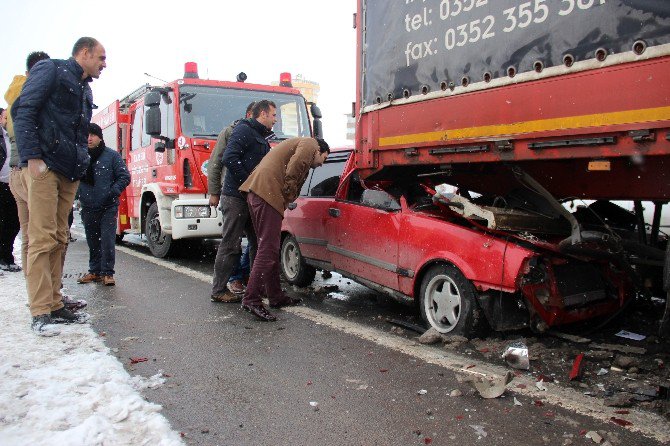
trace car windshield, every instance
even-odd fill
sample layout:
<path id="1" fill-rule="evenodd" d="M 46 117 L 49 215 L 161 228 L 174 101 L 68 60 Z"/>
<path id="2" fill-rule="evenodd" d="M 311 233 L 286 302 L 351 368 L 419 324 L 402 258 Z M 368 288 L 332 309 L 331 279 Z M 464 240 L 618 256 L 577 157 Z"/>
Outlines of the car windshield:
<path id="1" fill-rule="evenodd" d="M 216 138 L 221 131 L 235 121 L 244 117 L 245 111 L 249 103 L 266 99 L 275 103 L 277 107 L 277 121 L 273 129 L 277 139 L 281 140 L 293 137 L 310 137 L 310 130 L 304 98 L 298 95 L 217 87 L 195 86 L 182 86 L 180 90 L 180 111 L 182 132 L 187 137 Z"/>

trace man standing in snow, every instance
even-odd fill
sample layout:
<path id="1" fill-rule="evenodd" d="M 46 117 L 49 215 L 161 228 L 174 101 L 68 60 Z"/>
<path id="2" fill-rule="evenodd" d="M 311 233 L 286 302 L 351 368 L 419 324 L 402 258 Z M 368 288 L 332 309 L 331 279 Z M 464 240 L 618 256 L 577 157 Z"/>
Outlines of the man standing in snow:
<path id="1" fill-rule="evenodd" d="M 5 129 L 7 121 L 7 109 L 0 109 L 0 270 L 10 272 L 17 272 L 22 269 L 14 263 L 13 248 L 15 238 L 19 231 L 19 223 L 16 203 L 9 187 L 11 152 L 11 145 L 9 136 Z"/>
<path id="2" fill-rule="evenodd" d="M 93 107 L 92 94 L 89 84 L 106 66 L 106 50 L 97 40 L 90 37 L 82 37 L 75 43 L 71 58 L 66 60 L 42 60 L 32 68 L 20 95 L 18 109 L 14 110 L 14 130 L 21 162 L 28 164 L 22 173 L 28 193 L 29 221 L 28 231 L 29 241 L 26 279 L 32 321 L 31 328 L 39 335 L 58 335 L 52 323 L 84 323 L 89 315 L 74 313 L 64 307 L 60 291 L 62 274 L 61 255 L 67 241 L 68 217 L 80 179 L 86 171 L 90 159 L 87 148 L 88 129 Z"/>
<path id="3" fill-rule="evenodd" d="M 85 230 L 87 243 L 89 248 L 89 272 L 78 280 L 78 283 L 102 282 L 106 286 L 114 286 L 115 246 L 119 197 L 130 182 L 130 175 L 126 166 L 119 153 L 105 146 L 102 130 L 99 125 L 90 122 L 89 127 L 88 147 L 91 160 L 85 176 L 82 178 L 79 188 L 79 198 L 81 205 L 81 215 Z"/>
<path id="4" fill-rule="evenodd" d="M 10 167 L 11 169 L 9 183 L 10 188 L 16 204 L 18 219 L 20 227 L 22 240 L 21 255 L 21 263 L 24 269 L 24 275 L 27 262 L 28 238 L 28 214 L 27 191 L 22 184 L 21 173 L 21 168 L 27 166 L 19 164 L 19 156 L 15 138 L 13 123 L 12 112 L 13 106 L 19 96 L 24 85 L 30 70 L 37 62 L 50 58 L 48 54 L 40 51 L 36 51 L 29 54 L 26 61 L 26 70 L 25 75 L 15 75 L 4 96 L 8 105 L 7 128 L 11 145 Z"/>

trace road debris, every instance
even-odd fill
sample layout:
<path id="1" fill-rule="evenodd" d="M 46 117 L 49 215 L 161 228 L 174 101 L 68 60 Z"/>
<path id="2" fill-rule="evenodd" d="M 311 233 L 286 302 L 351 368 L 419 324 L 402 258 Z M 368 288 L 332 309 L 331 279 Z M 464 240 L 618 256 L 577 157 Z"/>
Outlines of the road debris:
<path id="1" fill-rule="evenodd" d="M 431 327 L 431 328 L 421 335 L 418 340 L 420 344 L 428 345 L 435 344 L 442 341 L 442 336 L 435 328 Z"/>
<path id="2" fill-rule="evenodd" d="M 641 341 L 647 338 L 646 337 L 645 335 L 644 335 L 631 332 L 624 330 L 622 330 L 615 334 L 615 336 L 624 338 L 636 341 Z"/>
<path id="3" fill-rule="evenodd" d="M 144 357 L 131 357 L 130 360 L 130 364 L 135 364 L 145 362 L 149 361 L 148 360 L 148 358 Z"/>
<path id="4" fill-rule="evenodd" d="M 469 425 L 475 432 L 475 433 L 478 437 L 478 439 L 485 438 L 488 436 L 488 433 L 485 431 L 483 426 L 477 425 Z"/>
<path id="5" fill-rule="evenodd" d="M 479 393 L 482 398 L 489 399 L 498 398 L 505 392 L 507 384 L 509 384 L 513 378 L 512 372 L 507 372 L 504 376 L 486 377 L 476 376 L 478 377 L 473 377 L 468 380 Z"/>
<path id="6" fill-rule="evenodd" d="M 572 381 L 577 379 L 581 377 L 582 375 L 582 365 L 584 357 L 584 353 L 579 353 L 581 354 L 577 355 L 573 363 L 573 365 L 571 371 L 569 375 L 569 379 Z"/>
<path id="7" fill-rule="evenodd" d="M 518 369 L 524 370 L 528 370 L 530 366 L 528 354 L 528 348 L 525 343 L 519 342 L 516 342 L 509 344 L 502 355 L 502 357 L 507 363 L 511 367 Z"/>
<path id="8" fill-rule="evenodd" d="M 605 368 L 600 368 L 596 374 L 598 376 L 603 376 L 608 374 L 609 372 L 609 370 Z"/>
<path id="9" fill-rule="evenodd" d="M 633 405 L 633 399 L 631 394 L 623 392 L 618 392 L 611 396 L 604 397 L 604 405 L 610 407 L 629 407 Z"/>
<path id="10" fill-rule="evenodd" d="M 514 406 L 522 406 L 523 404 L 515 397 L 513 398 Z"/>
<path id="11" fill-rule="evenodd" d="M 591 439 L 594 443 L 599 444 L 601 444 L 604 440 L 602 436 L 595 431 L 590 431 L 585 434 L 585 438 Z"/>
<path id="12" fill-rule="evenodd" d="M 416 394 L 423 395 L 427 394 L 427 390 L 423 389 L 422 389 L 416 392 L 418 393 Z"/>
<path id="13" fill-rule="evenodd" d="M 576 343 L 589 343 L 593 341 L 591 339 L 575 335 L 560 332 L 551 330 L 547 333 L 551 336 L 566 340 Z"/>
<path id="14" fill-rule="evenodd" d="M 604 344 L 592 343 L 588 346 L 593 349 L 598 349 L 603 350 L 614 351 L 624 353 L 643 355 L 647 352 L 645 348 L 629 346 L 620 344 Z"/>
<path id="15" fill-rule="evenodd" d="M 537 389 L 541 391 L 547 391 L 546 385 L 545 387 L 544 385 L 544 381 L 542 380 L 538 381 L 537 380 L 536 385 L 535 383 Z"/>
<path id="16" fill-rule="evenodd" d="M 414 331 L 420 334 L 422 334 L 427 331 L 424 327 L 404 321 L 397 319 L 387 319 L 388 323 Z"/>
<path id="17" fill-rule="evenodd" d="M 449 395 L 451 397 L 460 397 L 463 395 L 462 391 L 458 389 L 455 389 L 451 391 Z"/>

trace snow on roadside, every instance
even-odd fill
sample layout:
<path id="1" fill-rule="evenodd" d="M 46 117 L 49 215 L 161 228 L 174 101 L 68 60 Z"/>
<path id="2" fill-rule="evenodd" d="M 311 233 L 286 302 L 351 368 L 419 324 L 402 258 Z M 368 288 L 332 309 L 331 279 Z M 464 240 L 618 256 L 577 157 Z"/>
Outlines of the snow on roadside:
<path id="1" fill-rule="evenodd" d="M 135 389 L 152 388 L 163 383 L 158 375 L 150 378 L 131 377 L 89 325 L 60 325 L 61 335 L 49 338 L 36 336 L 30 329 L 30 314 L 26 307 L 27 299 L 24 279 L 21 273 L 5 273 L 0 279 L 0 431 L 0 442 L 3 446 L 18 445 L 152 445 L 170 446 L 183 444 L 178 433 L 172 430 L 167 420 L 159 413 L 161 406 L 146 401 Z"/>

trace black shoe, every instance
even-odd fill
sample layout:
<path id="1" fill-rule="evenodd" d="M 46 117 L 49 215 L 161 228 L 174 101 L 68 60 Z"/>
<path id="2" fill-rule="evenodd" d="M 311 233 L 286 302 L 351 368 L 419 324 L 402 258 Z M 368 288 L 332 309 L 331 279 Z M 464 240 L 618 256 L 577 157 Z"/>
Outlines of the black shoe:
<path id="1" fill-rule="evenodd" d="M 32 317 L 31 327 L 32 331 L 36 334 L 40 336 L 47 337 L 55 336 L 60 334 L 60 332 L 55 325 L 49 314 L 45 314 L 41 315 Z"/>
<path id="2" fill-rule="evenodd" d="M 262 304 L 258 305 L 248 305 L 242 304 L 241 308 L 245 311 L 249 312 L 255 316 L 259 319 L 263 321 L 272 322 L 277 320 L 276 316 L 269 312 Z"/>
<path id="3" fill-rule="evenodd" d="M 296 306 L 301 304 L 303 299 L 299 298 L 290 298 L 289 296 L 288 300 L 278 303 L 270 304 L 270 308 L 277 309 L 288 306 Z"/>
<path id="4" fill-rule="evenodd" d="M 65 324 L 74 323 L 82 324 L 88 321 L 90 317 L 88 313 L 80 312 L 75 313 L 64 307 L 62 308 L 51 312 L 51 317 L 54 323 L 58 324 L 61 323 Z"/>
<path id="5" fill-rule="evenodd" d="M 19 266 L 14 263 L 0 262 L 0 270 L 6 271 L 9 272 L 18 272 L 22 270 Z"/>

